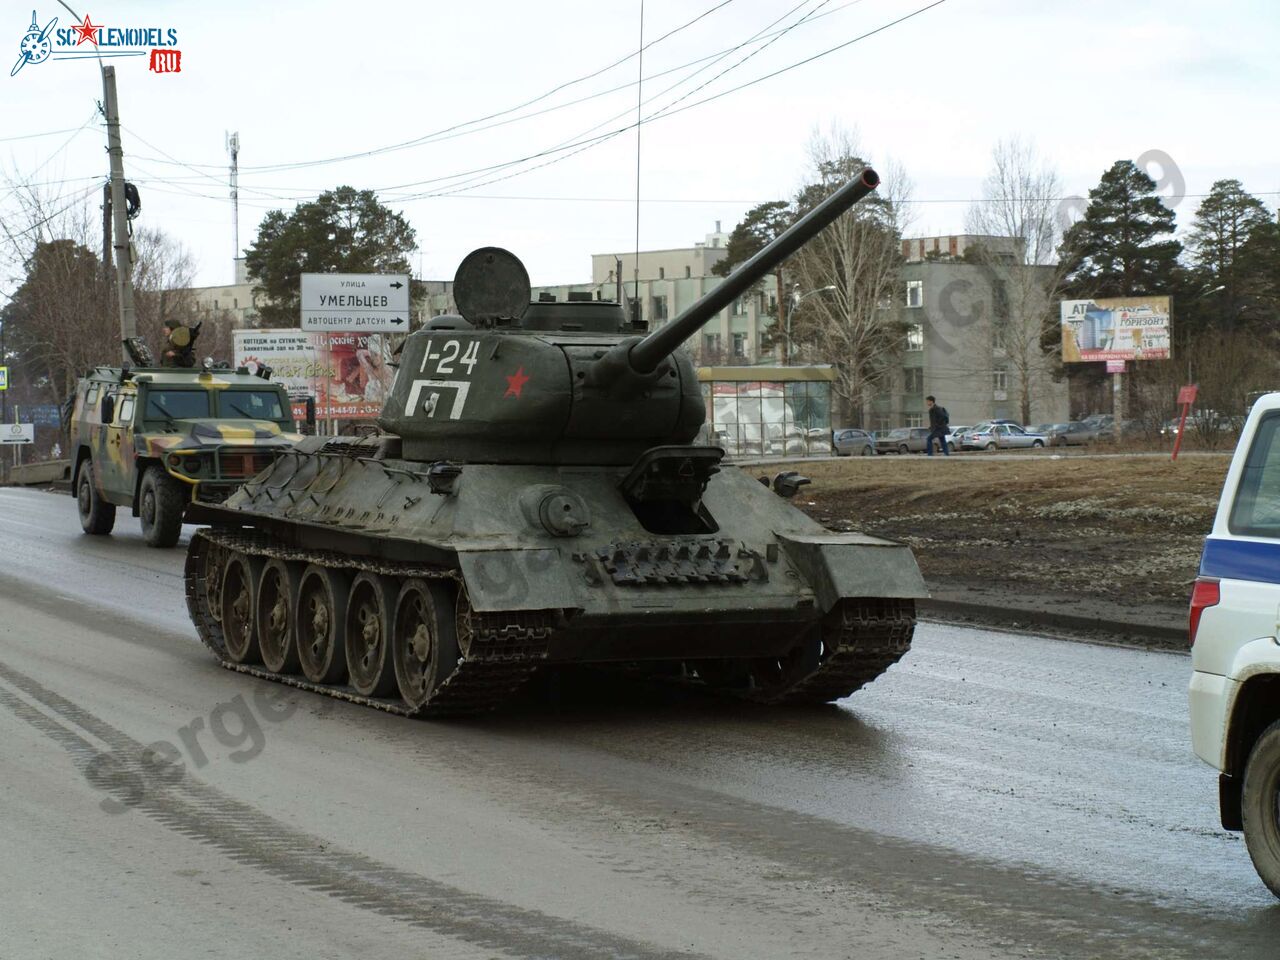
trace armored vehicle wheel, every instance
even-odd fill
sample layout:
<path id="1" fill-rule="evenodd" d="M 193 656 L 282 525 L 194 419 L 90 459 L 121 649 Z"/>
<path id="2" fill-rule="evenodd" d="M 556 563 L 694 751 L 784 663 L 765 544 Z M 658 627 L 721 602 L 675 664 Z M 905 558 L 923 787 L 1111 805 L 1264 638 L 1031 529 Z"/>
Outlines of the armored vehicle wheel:
<path id="1" fill-rule="evenodd" d="M 139 496 L 139 512 L 145 541 L 149 546 L 165 548 L 174 546 L 180 537 L 185 501 L 185 495 L 178 482 L 168 475 L 161 467 L 154 465 L 147 469 L 142 478 Z"/>
<path id="2" fill-rule="evenodd" d="M 393 617 L 399 584 L 395 580 L 368 572 L 362 572 L 353 581 L 347 603 L 345 626 L 347 667 L 352 687 L 362 695 L 384 697 L 396 691 L 397 681 L 390 653 Z"/>
<path id="3" fill-rule="evenodd" d="M 81 468 L 77 489 L 77 501 L 80 520 L 85 533 L 93 535 L 105 535 L 110 533 L 114 525 L 116 514 L 116 506 L 102 500 L 95 485 L 92 461 L 86 460 Z"/>
<path id="4" fill-rule="evenodd" d="M 299 671 L 299 661 L 293 628 L 301 571 L 300 565 L 277 559 L 270 559 L 263 566 L 258 585 L 256 600 L 256 629 L 263 664 L 274 673 L 295 674 Z"/>
<path id="5" fill-rule="evenodd" d="M 300 665 L 306 678 L 314 683 L 335 684 L 344 681 L 347 671 L 344 630 L 348 591 L 348 577 L 340 571 L 309 563 L 301 576 L 295 611 L 295 634 Z"/>
<path id="6" fill-rule="evenodd" d="M 413 578 L 404 582 L 396 602 L 392 638 L 392 653 L 396 679 L 402 699 L 413 709 L 422 706 L 451 674 L 457 665 L 458 651 L 454 603 L 448 587 L 441 581 Z"/>
<path id="7" fill-rule="evenodd" d="M 260 558 L 236 552 L 228 554 L 224 564 L 221 587 L 221 617 L 225 647 L 229 658 L 236 663 L 258 663 L 261 659 L 255 622 L 255 599 L 262 562 Z"/>

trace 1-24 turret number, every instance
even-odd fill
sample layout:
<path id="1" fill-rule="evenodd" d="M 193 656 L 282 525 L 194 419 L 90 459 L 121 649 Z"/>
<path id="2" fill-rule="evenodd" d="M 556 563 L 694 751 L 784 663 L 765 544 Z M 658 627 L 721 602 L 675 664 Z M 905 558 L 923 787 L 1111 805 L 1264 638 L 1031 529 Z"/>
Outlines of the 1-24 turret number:
<path id="1" fill-rule="evenodd" d="M 440 346 L 439 352 L 435 352 L 435 343 L 429 338 L 419 372 L 426 373 L 429 361 L 435 361 L 434 373 L 439 374 L 455 374 L 455 365 L 466 367 L 466 376 L 471 376 L 475 365 L 478 361 L 479 339 L 472 339 L 466 343 L 465 352 L 463 352 L 463 342 L 455 339 L 445 340 Z"/>

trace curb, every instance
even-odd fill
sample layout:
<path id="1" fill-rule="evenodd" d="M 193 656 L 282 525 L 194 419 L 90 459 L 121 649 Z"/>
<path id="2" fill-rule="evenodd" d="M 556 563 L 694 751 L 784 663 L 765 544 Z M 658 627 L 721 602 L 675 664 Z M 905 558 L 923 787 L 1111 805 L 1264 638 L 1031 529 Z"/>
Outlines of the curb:
<path id="1" fill-rule="evenodd" d="M 1016 626 L 1040 626 L 1077 634 L 1085 634 L 1087 639 L 1096 639 L 1099 635 L 1111 638 L 1124 637 L 1141 642 L 1149 646 L 1165 648 L 1186 646 L 1187 636 L 1185 627 L 1118 620 L 1069 614 L 1052 611 L 997 607 L 987 604 L 953 600 L 928 599 L 917 601 L 917 607 L 924 618 L 947 621 L 960 621 L 1005 627 Z"/>

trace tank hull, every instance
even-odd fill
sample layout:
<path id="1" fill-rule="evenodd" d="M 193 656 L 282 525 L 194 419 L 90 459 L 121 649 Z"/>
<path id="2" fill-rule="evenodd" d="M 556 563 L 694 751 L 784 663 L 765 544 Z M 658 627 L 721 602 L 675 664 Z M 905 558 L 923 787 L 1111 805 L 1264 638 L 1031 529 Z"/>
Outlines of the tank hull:
<path id="1" fill-rule="evenodd" d="M 439 580 L 438 595 L 451 597 L 458 642 L 442 649 L 457 686 L 501 663 L 499 681 L 475 681 L 490 694 L 449 702 L 447 684 L 420 703 L 403 700 L 404 712 L 466 712 L 498 705 L 534 668 L 547 663 L 647 664 L 686 681 L 769 702 L 826 700 L 845 695 L 882 673 L 909 649 L 916 599 L 927 595 L 913 556 L 904 544 L 858 534 L 832 534 L 762 484 L 734 468 L 710 474 L 696 508 L 657 515 L 627 494 L 625 468 L 472 464 L 433 473 L 429 465 L 385 456 L 385 446 L 307 442 L 249 483 L 223 505 L 201 508 L 199 519 L 212 525 L 193 539 L 187 573 L 188 604 L 202 638 L 227 666 L 342 695 L 343 683 L 297 677 L 257 664 L 250 637 L 246 657 L 229 655 L 218 614 L 241 616 L 219 596 L 228 573 L 221 557 L 243 557 L 231 584 L 243 592 L 243 621 L 247 634 L 272 632 L 260 608 L 266 602 L 254 582 L 274 560 L 282 583 L 315 568 L 335 572 L 330 594 L 350 589 L 354 604 L 362 573 L 399 598 L 410 581 Z M 298 647 L 308 614 L 290 597 L 293 621 L 274 642 Z M 397 608 L 388 600 L 381 627 L 385 652 L 395 647 Z M 324 617 L 340 617 L 336 598 Z"/>

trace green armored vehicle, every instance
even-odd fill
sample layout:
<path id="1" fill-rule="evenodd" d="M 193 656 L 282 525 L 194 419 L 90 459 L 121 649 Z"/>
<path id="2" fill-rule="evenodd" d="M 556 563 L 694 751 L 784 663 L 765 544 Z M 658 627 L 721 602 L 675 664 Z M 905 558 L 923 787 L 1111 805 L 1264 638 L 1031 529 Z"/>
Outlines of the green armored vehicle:
<path id="1" fill-rule="evenodd" d="M 597 300 L 529 303 L 529 279 L 518 259 L 496 247 L 475 251 L 460 265 L 453 290 L 462 316 L 440 317 L 407 338 L 377 436 L 305 439 L 219 506 L 199 505 L 196 517 L 212 525 L 192 537 L 185 572 L 188 607 L 200 637 L 226 667 L 401 713 L 467 713 L 497 706 L 544 663 L 612 663 L 769 703 L 814 703 L 845 697 L 882 673 L 908 650 L 914 627 L 914 600 L 927 594 L 909 547 L 869 536 L 829 532 L 785 501 L 806 479 L 781 473 L 771 489 L 736 468 L 721 468 L 721 448 L 692 445 L 706 414 L 692 362 L 676 348 L 702 325 L 878 184 L 872 170 L 840 190 L 670 323 L 641 338 L 620 304 Z"/>
<path id="2" fill-rule="evenodd" d="M 176 545 L 185 515 L 192 503 L 219 503 L 248 478 L 265 469 L 280 452 L 299 440 L 285 387 L 241 370 L 210 369 L 97 367 L 78 382 L 70 422 L 70 455 L 73 462 L 72 487 L 85 533 L 105 536 L 113 529 L 117 507 L 127 507 L 140 518 L 146 543 L 157 548 Z"/>

